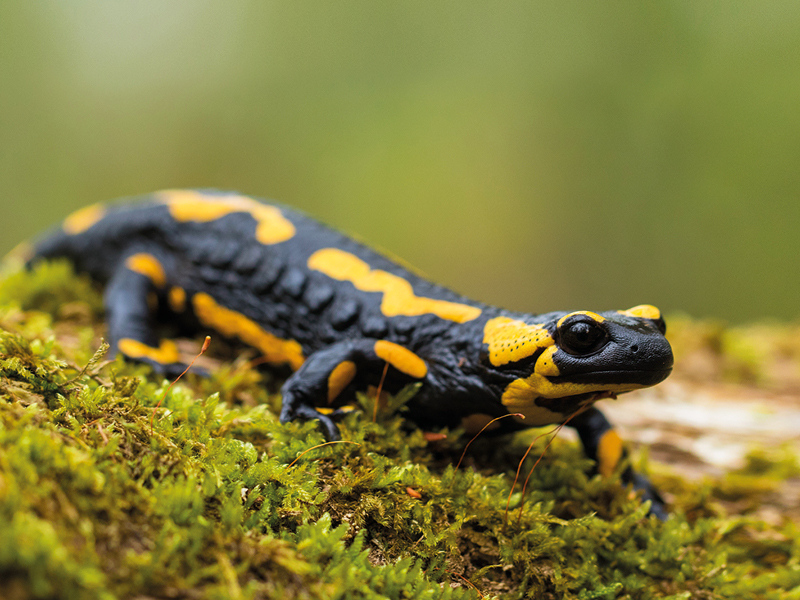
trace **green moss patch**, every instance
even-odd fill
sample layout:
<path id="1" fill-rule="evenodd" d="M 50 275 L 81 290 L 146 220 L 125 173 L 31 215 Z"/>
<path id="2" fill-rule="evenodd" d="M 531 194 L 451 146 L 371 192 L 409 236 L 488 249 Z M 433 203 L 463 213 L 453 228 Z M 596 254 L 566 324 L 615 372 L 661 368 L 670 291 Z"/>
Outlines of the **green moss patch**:
<path id="1" fill-rule="evenodd" d="M 669 472 L 656 477 L 656 483 L 674 493 L 673 515 L 665 524 L 647 516 L 647 508 L 615 479 L 600 479 L 575 445 L 558 439 L 534 471 L 524 500 L 518 484 L 506 507 L 518 461 L 536 432 L 476 440 L 457 472 L 455 468 L 467 439 L 452 431 L 436 442 L 402 419 L 402 405 L 414 390 L 408 390 L 374 413 L 371 397 L 342 421 L 343 443 L 310 449 L 325 442 L 315 423 L 278 424 L 279 397 L 266 391 L 262 375 L 240 360 L 222 365 L 209 380 L 189 376 L 172 388 L 147 368 L 103 357 L 101 307 L 96 290 L 56 263 L 29 273 L 7 273 L 0 284 L 0 593 L 3 598 L 564 598 L 576 599 L 659 598 L 800 598 L 800 532 L 791 520 L 764 522 L 752 516 L 727 514 L 722 503 L 732 494 L 757 500 L 770 480 L 797 476 L 792 456 L 754 456 L 751 466 L 726 481 L 690 483 Z M 545 446 L 541 439 L 523 468 L 526 474 Z"/>

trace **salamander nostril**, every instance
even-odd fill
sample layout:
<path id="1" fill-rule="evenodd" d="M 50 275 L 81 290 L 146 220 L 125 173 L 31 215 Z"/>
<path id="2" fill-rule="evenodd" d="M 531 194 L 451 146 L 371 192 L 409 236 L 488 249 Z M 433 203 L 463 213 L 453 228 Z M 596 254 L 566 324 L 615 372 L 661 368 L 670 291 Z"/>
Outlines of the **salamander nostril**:
<path id="1" fill-rule="evenodd" d="M 632 353 L 637 353 L 639 348 L 638 349 L 638 345 L 635 344 L 631 346 L 631 349 Z"/>

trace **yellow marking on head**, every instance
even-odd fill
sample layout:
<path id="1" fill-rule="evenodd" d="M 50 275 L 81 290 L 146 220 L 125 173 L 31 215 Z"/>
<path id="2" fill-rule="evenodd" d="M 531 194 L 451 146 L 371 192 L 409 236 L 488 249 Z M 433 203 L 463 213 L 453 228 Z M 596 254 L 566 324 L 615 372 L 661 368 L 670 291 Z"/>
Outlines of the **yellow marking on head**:
<path id="1" fill-rule="evenodd" d="M 147 277 L 159 288 L 163 287 L 166 283 L 166 276 L 162 265 L 153 255 L 146 253 L 138 253 L 128 257 L 125 262 L 125 266 L 132 271 L 139 273 Z"/>
<path id="2" fill-rule="evenodd" d="M 553 383 L 540 373 L 535 373 L 528 377 L 516 379 L 506 387 L 502 398 L 503 404 L 507 406 L 506 401 L 511 400 L 518 402 L 531 402 L 539 397 L 548 398 L 558 398 L 593 392 L 607 391 L 615 394 L 642 388 L 648 386 L 632 383 L 617 384 L 599 383 L 575 383 L 571 382 Z"/>
<path id="3" fill-rule="evenodd" d="M 544 418 L 551 418 L 555 415 L 563 419 L 564 415 L 550 411 L 544 407 L 537 406 L 535 402 L 537 398 L 558 398 L 586 393 L 606 391 L 614 393 L 620 393 L 646 387 L 639 384 L 583 384 L 567 382 L 561 383 L 553 383 L 542 375 L 535 373 L 528 377 L 516 379 L 509 384 L 504 391 L 501 400 L 510 412 L 519 412 L 526 415 L 525 424 L 529 426 L 539 424 L 546 424 L 560 421 L 557 420 L 540 420 Z M 542 414 L 542 411 L 549 414 Z"/>
<path id="4" fill-rule="evenodd" d="M 650 305 L 639 305 L 623 311 L 617 311 L 621 314 L 632 317 L 650 319 L 656 320 L 661 318 L 661 312 L 657 307 Z"/>
<path id="5" fill-rule="evenodd" d="M 554 341 L 544 326 L 539 324 L 529 325 L 520 320 L 516 320 L 506 317 L 495 317 L 487 322 L 484 328 L 483 343 L 488 344 L 489 358 L 492 365 L 499 366 L 518 361 L 530 356 L 540 349 L 553 345 Z"/>
<path id="6" fill-rule="evenodd" d="M 576 315 L 586 315 L 594 320 L 599 323 L 605 321 L 605 318 L 598 314 L 594 312 L 590 311 L 576 311 L 563 316 L 557 323 L 557 327 L 559 327 L 569 318 Z"/>
<path id="7" fill-rule="evenodd" d="M 623 442 L 617 432 L 612 429 L 605 432 L 601 437 L 598 444 L 597 453 L 597 464 L 598 472 L 604 477 L 610 477 L 613 473 L 623 455 Z"/>
<path id="8" fill-rule="evenodd" d="M 333 402 L 347 385 L 352 381 L 356 374 L 356 363 L 346 360 L 337 365 L 331 372 L 328 378 L 328 403 Z"/>
<path id="9" fill-rule="evenodd" d="M 194 295 L 192 299 L 195 314 L 203 325 L 210 327 L 228 337 L 236 337 L 245 343 L 261 351 L 266 361 L 272 363 L 281 364 L 288 363 L 293 370 L 297 370 L 305 360 L 301 345 L 295 340 L 288 340 L 280 338 L 265 330 L 255 322 L 244 315 L 220 305 L 208 294 L 201 292 Z"/>
<path id="10" fill-rule="evenodd" d="M 430 313 L 445 319 L 460 323 L 476 319 L 481 313 L 481 309 L 464 304 L 416 296 L 410 283 L 401 277 L 378 269 L 373 270 L 367 263 L 351 253 L 335 248 L 327 248 L 316 251 L 308 260 L 308 268 L 322 272 L 335 280 L 351 282 L 358 290 L 370 292 L 382 292 L 381 312 L 387 317 L 400 316 L 417 316 Z"/>
<path id="11" fill-rule="evenodd" d="M 171 309 L 175 312 L 183 312 L 186 307 L 186 293 L 184 289 L 180 287 L 171 287 L 168 293 L 168 301 Z"/>
<path id="12" fill-rule="evenodd" d="M 105 207 L 99 204 L 94 204 L 78 210 L 69 215 L 62 223 L 62 227 L 65 233 L 72 235 L 82 233 L 87 230 L 104 217 L 106 211 Z"/>
<path id="13" fill-rule="evenodd" d="M 560 375 L 560 371 L 553 359 L 553 355 L 558 351 L 558 347 L 556 345 L 552 345 L 544 350 L 537 360 L 534 368 L 535 372 L 546 377 L 552 377 Z"/>
<path id="14" fill-rule="evenodd" d="M 179 353 L 177 347 L 174 342 L 167 340 L 162 340 L 158 348 L 151 347 L 137 340 L 129 338 L 122 338 L 118 344 L 119 350 L 126 356 L 132 358 L 147 358 L 161 364 L 169 364 L 179 362 Z"/>
<path id="15" fill-rule="evenodd" d="M 277 207 L 264 204 L 248 197 L 234 194 L 220 195 L 208 195 L 192 190 L 166 190 L 156 194 L 157 198 L 168 205 L 172 217 L 179 222 L 206 222 L 213 221 L 233 213 L 249 213 L 257 222 L 255 237 L 261 243 L 267 245 L 280 243 L 293 237 L 296 231 L 293 223 L 286 218 Z"/>
<path id="16" fill-rule="evenodd" d="M 374 346 L 374 351 L 377 356 L 385 361 L 401 372 L 415 378 L 423 378 L 427 375 L 428 369 L 424 360 L 414 353 L 406 348 L 397 344 L 383 340 L 378 340 Z"/>

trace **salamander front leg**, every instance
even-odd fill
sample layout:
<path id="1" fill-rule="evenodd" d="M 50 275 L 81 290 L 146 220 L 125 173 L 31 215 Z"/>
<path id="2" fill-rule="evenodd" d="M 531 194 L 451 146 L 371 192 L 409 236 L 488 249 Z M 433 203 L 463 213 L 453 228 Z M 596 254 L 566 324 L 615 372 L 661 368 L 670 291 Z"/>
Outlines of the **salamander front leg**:
<path id="1" fill-rule="evenodd" d="M 384 340 L 360 339 L 340 342 L 332 345 L 311 355 L 296 372 L 289 377 L 282 388 L 283 401 L 280 419 L 283 424 L 298 418 L 320 420 L 327 439 L 332 441 L 339 439 L 339 431 L 331 416 L 321 413 L 316 407 L 332 405 L 343 392 L 354 389 L 357 377 L 362 384 L 379 377 L 386 363 L 391 366 L 389 378 L 412 381 L 427 376 L 427 365 L 421 358 L 406 348 Z"/>
<path id="2" fill-rule="evenodd" d="M 129 359 L 151 365 L 155 371 L 169 377 L 175 377 L 185 369 L 186 365 L 180 362 L 176 345 L 171 340 L 158 340 L 153 328 L 153 310 L 148 299 L 154 295 L 164 280 L 163 269 L 153 256 L 141 253 L 128 258 L 124 264 L 120 266 L 109 282 L 104 295 L 108 331 L 112 352 L 119 353 Z"/>
<path id="3" fill-rule="evenodd" d="M 569 425 L 576 429 L 582 442 L 586 455 L 596 461 L 598 472 L 605 477 L 612 475 L 620 462 L 627 457 L 627 452 L 620 437 L 603 414 L 596 407 L 592 407 L 570 420 Z M 623 483 L 632 485 L 634 490 L 643 492 L 642 499 L 651 501 L 650 513 L 665 521 L 668 515 L 664 501 L 656 489 L 648 479 L 628 465 L 621 476 Z"/>

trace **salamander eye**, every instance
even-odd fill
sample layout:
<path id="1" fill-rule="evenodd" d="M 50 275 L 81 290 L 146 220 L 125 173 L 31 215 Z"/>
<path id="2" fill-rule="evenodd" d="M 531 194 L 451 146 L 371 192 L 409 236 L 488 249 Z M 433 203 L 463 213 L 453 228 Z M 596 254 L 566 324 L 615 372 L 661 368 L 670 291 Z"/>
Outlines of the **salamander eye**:
<path id="1" fill-rule="evenodd" d="M 593 354 L 602 348 L 610 340 L 606 329 L 594 321 L 582 319 L 564 322 L 558 331 L 558 344 L 560 348 L 569 354 L 577 356 Z"/>

